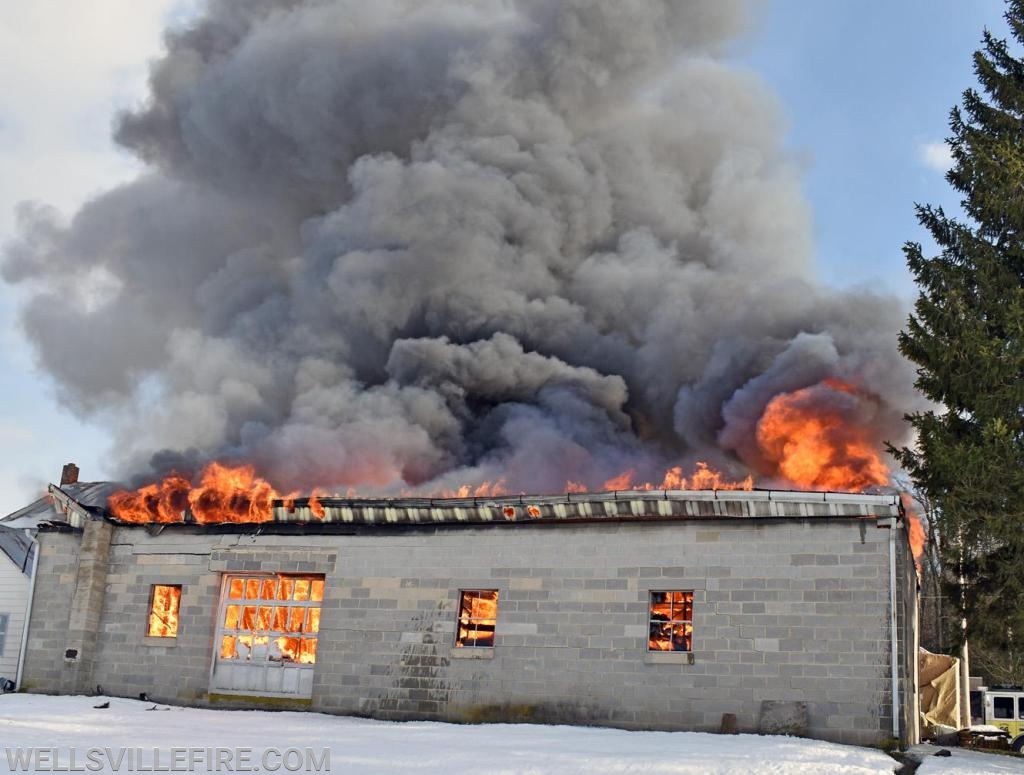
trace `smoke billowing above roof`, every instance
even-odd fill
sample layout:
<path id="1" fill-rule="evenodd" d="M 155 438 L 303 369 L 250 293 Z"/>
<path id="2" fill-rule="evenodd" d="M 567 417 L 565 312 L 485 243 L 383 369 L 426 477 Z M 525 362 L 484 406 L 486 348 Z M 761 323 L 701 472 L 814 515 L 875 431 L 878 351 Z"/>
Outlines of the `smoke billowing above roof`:
<path id="1" fill-rule="evenodd" d="M 814 284 L 809 214 L 795 165 L 783 150 L 779 106 L 756 77 L 721 60 L 720 53 L 746 25 L 745 4 L 734 0 L 518 0 L 376 0 L 211 0 L 201 18 L 167 34 L 167 54 L 153 65 L 149 102 L 117 120 L 115 140 L 149 165 L 139 179 L 97 196 L 66 222 L 43 206 L 22 208 L 20 238 L 5 251 L 3 277 L 31 288 L 23 319 L 29 338 L 68 406 L 114 425 L 121 472 L 144 477 L 174 469 L 189 473 L 210 458 L 248 460 L 282 489 L 357 488 L 361 492 L 429 491 L 464 483 L 503 480 L 510 491 L 561 491 L 569 480 L 593 487 L 628 467 L 657 478 L 666 465 L 706 460 L 730 473 L 782 477 L 758 441 L 758 422 L 773 397 L 813 386 L 878 443 L 903 437 L 902 413 L 913 405 L 912 374 L 894 348 L 904 310 L 891 298 L 826 290 Z M 857 387 L 828 393 L 828 378 Z"/>

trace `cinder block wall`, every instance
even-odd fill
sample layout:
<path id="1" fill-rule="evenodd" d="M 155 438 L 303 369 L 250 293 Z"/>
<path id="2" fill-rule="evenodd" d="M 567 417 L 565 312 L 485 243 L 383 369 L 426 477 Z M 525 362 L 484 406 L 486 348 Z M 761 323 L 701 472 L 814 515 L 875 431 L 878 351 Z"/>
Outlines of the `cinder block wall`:
<path id="1" fill-rule="evenodd" d="M 72 595 L 75 591 L 82 537 L 80 533 L 64 532 L 40 532 L 38 536 L 39 546 L 39 562 L 27 643 L 22 686 L 25 690 L 49 693 L 58 693 L 69 667 L 64 661 L 64 654 L 67 644 Z"/>
<path id="2" fill-rule="evenodd" d="M 388 537 L 354 537 L 341 555 L 322 623 L 323 653 L 313 690 L 317 707 L 386 718 L 517 719 L 669 729 L 718 729 L 723 712 L 736 713 L 740 729 L 755 729 L 762 700 L 807 701 L 812 736 L 869 744 L 887 736 L 890 719 L 887 636 L 888 586 L 886 531 L 861 522 L 584 525 L 579 527 L 490 529 Z M 653 589 L 694 589 L 694 663 L 651 663 L 646 650 L 648 592 Z M 458 588 L 498 588 L 500 610 L 492 660 L 460 660 L 452 645 Z"/>
<path id="3" fill-rule="evenodd" d="M 634 728 L 717 730 L 723 713 L 735 713 L 741 730 L 756 729 L 762 700 L 807 703 L 811 736 L 853 743 L 875 743 L 891 734 L 888 631 L 888 531 L 867 520 L 809 520 L 541 525 L 383 530 L 371 535 L 245 536 L 213 533 L 196 528 L 171 528 L 156 537 L 139 528 L 115 529 L 93 678 L 109 692 L 132 697 L 144 691 L 156 699 L 205 704 L 223 571 L 322 572 L 327 579 L 311 708 L 392 719 L 503 720 L 600 724 Z M 693 664 L 678 656 L 649 656 L 646 650 L 649 590 L 694 590 Z M 498 589 L 499 607 L 495 647 L 490 658 L 464 658 L 486 652 L 452 649 L 459 589 Z M 183 584 L 182 621 L 176 644 L 150 642 L 144 635 L 151 583 Z M 41 655 L 30 660 L 28 675 L 42 689 L 51 678 L 52 662 Z M 38 594 L 59 598 L 45 571 L 57 562 L 44 546 Z M 40 626 L 34 644 L 61 626 L 59 605 L 41 615 L 56 622 Z"/>

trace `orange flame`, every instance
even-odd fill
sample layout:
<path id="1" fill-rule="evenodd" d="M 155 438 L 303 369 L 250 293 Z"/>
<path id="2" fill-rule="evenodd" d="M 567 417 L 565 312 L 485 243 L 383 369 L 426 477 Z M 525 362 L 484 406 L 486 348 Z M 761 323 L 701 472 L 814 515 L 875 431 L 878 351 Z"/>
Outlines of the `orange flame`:
<path id="1" fill-rule="evenodd" d="M 282 496 L 265 480 L 256 476 L 254 466 L 246 465 L 231 467 L 212 461 L 201 472 L 198 484 L 194 485 L 186 478 L 172 474 L 159 483 L 145 486 L 133 492 L 121 490 L 114 493 L 108 498 L 108 505 L 116 518 L 126 522 L 141 523 L 159 522 L 166 523 L 182 522 L 187 508 L 198 523 L 241 522 L 264 522 L 272 519 L 272 502 Z"/>
<path id="2" fill-rule="evenodd" d="M 168 585 L 154 585 L 153 591 L 147 636 L 156 637 L 176 637 L 178 627 L 181 591 L 181 587 Z"/>
<path id="3" fill-rule="evenodd" d="M 766 466 L 762 473 L 786 480 L 798 489 L 858 491 L 890 483 L 890 473 L 866 427 L 850 421 L 848 410 L 850 402 L 873 400 L 850 384 L 830 378 L 817 385 L 776 396 L 768 403 L 756 428 L 756 440 Z M 263 522 L 273 519 L 272 502 L 283 497 L 249 465 L 229 466 L 212 461 L 201 473 L 197 485 L 177 473 L 132 492 L 122 490 L 111 495 L 108 502 L 114 517 L 129 523 L 173 523 L 183 521 L 185 512 L 190 511 L 198 523 L 239 522 Z M 704 462 L 698 462 L 690 475 L 685 477 L 681 465 L 668 469 L 660 482 L 639 482 L 633 468 L 603 482 L 603 490 L 752 490 L 754 485 L 753 475 L 733 482 Z M 508 495 L 505 478 L 437 493 L 437 497 L 460 498 Z M 920 557 L 925 539 L 922 524 L 910 507 L 906 507 L 915 557 Z M 323 520 L 325 512 L 321 499 L 325 492 L 315 487 L 307 500 L 311 514 Z M 577 481 L 566 481 L 566 492 L 587 493 L 587 486 Z M 515 508 L 505 517 L 515 519 Z M 356 497 L 351 488 L 346 496 Z M 284 497 L 287 504 L 293 494 Z"/>
<path id="4" fill-rule="evenodd" d="M 494 590 L 462 591 L 460 606 L 456 647 L 493 647 L 498 603 L 498 591 Z"/>
<path id="5" fill-rule="evenodd" d="M 655 490 L 660 489 L 683 490 L 753 490 L 753 476 L 748 476 L 740 481 L 729 481 L 722 473 L 710 468 L 706 462 L 697 462 L 695 470 L 689 478 L 685 477 L 681 465 L 668 469 L 660 483 L 656 484 L 649 482 L 637 483 L 635 469 L 628 470 L 604 482 L 602 486 L 603 490 Z"/>
<path id="6" fill-rule="evenodd" d="M 823 386 L 829 390 L 859 395 L 855 388 L 837 380 L 828 380 L 820 385 L 778 395 L 769 402 L 757 426 L 757 440 L 764 457 L 776 467 L 776 472 L 800 489 L 860 491 L 868 487 L 889 484 L 890 472 L 864 427 L 850 424 L 840 411 L 815 399 L 816 392 Z"/>
<path id="7" fill-rule="evenodd" d="M 922 557 L 927 539 L 923 523 L 914 506 L 911 496 L 904 492 L 901 496 L 909 526 L 909 543 L 919 571 L 922 569 Z"/>
<path id="8" fill-rule="evenodd" d="M 650 624 L 648 647 L 650 651 L 690 651 L 692 643 L 693 593 L 689 591 L 652 592 L 649 614 Z"/>
<path id="9" fill-rule="evenodd" d="M 453 490 L 446 490 L 442 491 L 435 497 L 448 498 L 489 497 L 495 497 L 508 494 L 507 487 L 507 480 L 503 478 L 493 482 L 485 481 L 476 486 L 466 485 L 462 485 Z"/>
<path id="10" fill-rule="evenodd" d="M 314 488 L 308 499 L 308 507 L 311 514 L 319 519 L 324 519 L 325 515 L 325 510 L 320 500 L 320 496 L 321 492 L 318 488 Z"/>

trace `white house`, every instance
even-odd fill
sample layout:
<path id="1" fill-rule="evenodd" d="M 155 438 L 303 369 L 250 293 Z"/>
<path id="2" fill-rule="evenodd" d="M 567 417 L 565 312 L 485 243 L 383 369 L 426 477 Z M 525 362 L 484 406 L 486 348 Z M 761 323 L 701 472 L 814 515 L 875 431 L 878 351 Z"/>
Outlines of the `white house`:
<path id="1" fill-rule="evenodd" d="M 13 689 L 17 677 L 26 610 L 29 596 L 31 571 L 35 556 L 34 542 L 24 531 L 0 525 L 0 691 Z"/>

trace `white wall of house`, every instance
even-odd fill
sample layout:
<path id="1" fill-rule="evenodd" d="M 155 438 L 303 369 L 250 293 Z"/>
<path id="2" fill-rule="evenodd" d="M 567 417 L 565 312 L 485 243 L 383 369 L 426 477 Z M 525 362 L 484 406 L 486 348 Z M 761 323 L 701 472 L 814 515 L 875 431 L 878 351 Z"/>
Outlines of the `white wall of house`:
<path id="1" fill-rule="evenodd" d="M 0 628 L 2 628 L 6 617 L 6 632 L 0 631 L 0 677 L 15 680 L 24 623 L 24 617 L 30 585 L 29 577 L 2 552 L 0 552 Z"/>

